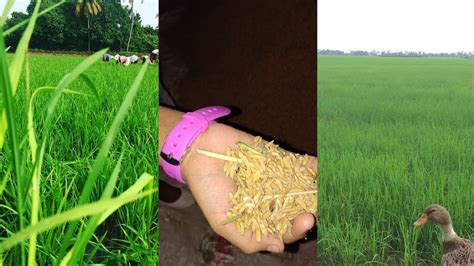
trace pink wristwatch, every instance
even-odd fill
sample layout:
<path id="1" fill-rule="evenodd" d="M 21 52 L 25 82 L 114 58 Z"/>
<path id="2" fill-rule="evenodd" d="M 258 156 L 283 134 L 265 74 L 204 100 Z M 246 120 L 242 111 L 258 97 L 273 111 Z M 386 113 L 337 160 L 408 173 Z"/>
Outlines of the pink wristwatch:
<path id="1" fill-rule="evenodd" d="M 185 113 L 180 121 L 170 133 L 167 138 L 160 153 L 161 161 L 161 165 L 164 171 L 172 178 L 181 183 L 185 183 L 182 177 L 180 163 L 186 151 L 191 145 L 200 133 L 204 132 L 210 124 L 214 123 L 216 119 L 227 115 L 231 113 L 229 108 L 221 106 L 211 106 L 209 107 L 199 109 L 193 112 Z"/>

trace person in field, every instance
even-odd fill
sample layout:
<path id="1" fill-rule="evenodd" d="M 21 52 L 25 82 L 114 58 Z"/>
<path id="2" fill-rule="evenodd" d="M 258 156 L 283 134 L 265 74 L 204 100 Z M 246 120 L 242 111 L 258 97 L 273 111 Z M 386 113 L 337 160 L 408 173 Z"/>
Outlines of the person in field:
<path id="1" fill-rule="evenodd" d="M 139 57 L 137 55 L 133 55 L 129 57 L 130 61 L 130 63 L 135 64 L 137 64 L 139 60 Z"/>
<path id="2" fill-rule="evenodd" d="M 141 55 L 140 57 L 140 61 L 141 60 L 143 64 L 149 59 L 149 56 L 145 55 Z"/>
<path id="3" fill-rule="evenodd" d="M 119 56 L 119 60 L 118 58 L 117 63 L 122 65 L 127 66 L 131 63 L 130 58 L 126 56 Z"/>
<path id="4" fill-rule="evenodd" d="M 109 61 L 114 58 L 113 57 L 112 55 L 111 55 L 106 53 L 106 54 L 103 55 L 103 61 Z"/>
<path id="5" fill-rule="evenodd" d="M 155 49 L 151 52 L 150 57 L 150 63 L 153 64 L 155 63 L 153 62 L 158 60 L 159 49 Z"/>

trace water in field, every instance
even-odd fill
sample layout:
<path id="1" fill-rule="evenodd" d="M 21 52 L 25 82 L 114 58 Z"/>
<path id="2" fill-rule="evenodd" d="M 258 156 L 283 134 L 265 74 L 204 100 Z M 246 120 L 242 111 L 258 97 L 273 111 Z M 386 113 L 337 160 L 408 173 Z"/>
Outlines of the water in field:
<path id="1" fill-rule="evenodd" d="M 442 255 L 441 232 L 432 223 L 414 230 L 413 223 L 428 204 L 437 203 L 445 206 L 451 213 L 455 229 L 460 236 L 474 239 L 474 193 L 472 188 L 474 183 L 474 60 L 462 59 L 352 57 L 318 57 L 318 107 L 319 207 L 318 262 L 323 265 L 375 263 L 437 265 Z"/>

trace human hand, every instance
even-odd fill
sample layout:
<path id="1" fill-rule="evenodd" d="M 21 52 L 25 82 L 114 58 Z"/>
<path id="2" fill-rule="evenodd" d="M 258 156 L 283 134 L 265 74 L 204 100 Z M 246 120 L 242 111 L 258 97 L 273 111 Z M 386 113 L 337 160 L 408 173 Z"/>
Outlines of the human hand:
<path id="1" fill-rule="evenodd" d="M 236 186 L 233 180 L 225 175 L 223 170 L 225 162 L 199 154 L 196 150 L 199 149 L 220 153 L 225 153 L 226 149 L 233 146 L 238 142 L 251 143 L 254 137 L 244 132 L 222 124 L 213 124 L 195 140 L 186 156 L 185 156 L 181 165 L 183 176 L 205 216 L 213 230 L 246 253 L 252 253 L 260 251 L 281 252 L 284 250 L 284 244 L 294 242 L 304 237 L 315 223 L 315 214 L 307 213 L 301 214 L 294 219 L 292 228 L 286 232 L 283 238 L 284 243 L 279 238 L 275 236 L 262 237 L 261 241 L 257 242 L 255 237 L 250 230 L 246 230 L 243 236 L 239 233 L 234 224 L 230 223 L 223 226 L 222 222 L 227 219 L 226 213 L 231 209 L 232 205 L 228 195 L 236 190 Z M 316 172 L 317 168 L 317 158 L 311 157 L 307 165 Z"/>

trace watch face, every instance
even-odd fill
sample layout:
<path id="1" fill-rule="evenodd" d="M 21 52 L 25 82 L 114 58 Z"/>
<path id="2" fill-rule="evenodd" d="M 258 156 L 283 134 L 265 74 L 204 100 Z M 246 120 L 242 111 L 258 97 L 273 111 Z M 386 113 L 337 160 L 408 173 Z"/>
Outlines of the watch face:
<path id="1" fill-rule="evenodd" d="M 180 164 L 178 160 L 177 160 L 172 157 L 172 153 L 167 154 L 163 152 L 160 152 L 160 155 L 163 160 L 172 165 L 179 166 L 179 164 Z"/>

